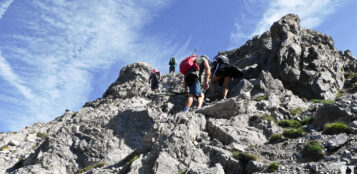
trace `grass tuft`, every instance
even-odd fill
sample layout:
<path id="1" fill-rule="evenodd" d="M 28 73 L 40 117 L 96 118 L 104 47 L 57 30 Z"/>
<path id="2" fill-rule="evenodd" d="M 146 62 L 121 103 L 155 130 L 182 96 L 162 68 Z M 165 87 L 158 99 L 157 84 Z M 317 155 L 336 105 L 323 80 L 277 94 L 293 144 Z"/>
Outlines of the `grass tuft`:
<path id="1" fill-rule="evenodd" d="M 107 162 L 99 162 L 97 163 L 82 169 L 78 170 L 78 173 L 82 173 L 90 170 L 94 168 L 102 167 L 108 164 L 105 163 Z"/>
<path id="2" fill-rule="evenodd" d="M 9 146 L 7 145 L 3 145 L 5 146 L 0 147 L 0 151 L 9 151 Z"/>
<path id="3" fill-rule="evenodd" d="M 352 79 L 356 77 L 357 77 L 357 73 L 352 73 L 348 75 L 347 78 L 348 79 Z"/>
<path id="4" fill-rule="evenodd" d="M 272 143 L 276 143 L 284 141 L 284 136 L 281 134 L 274 134 L 269 137 L 269 142 Z"/>
<path id="5" fill-rule="evenodd" d="M 275 122 L 275 121 L 274 117 L 268 114 L 265 114 L 261 116 L 261 119 L 269 120 L 270 121 Z"/>
<path id="6" fill-rule="evenodd" d="M 308 117 L 304 118 L 304 119 L 300 121 L 301 125 L 307 125 L 312 123 L 313 119 L 311 117 Z"/>
<path id="7" fill-rule="evenodd" d="M 306 145 L 305 143 L 302 153 L 305 159 L 313 161 L 317 161 L 323 158 L 324 158 L 323 146 L 322 146 L 320 142 L 314 141 L 310 142 L 309 141 Z"/>
<path id="8" fill-rule="evenodd" d="M 179 170 L 178 174 L 185 174 L 186 172 L 187 171 Z"/>
<path id="9" fill-rule="evenodd" d="M 304 108 L 298 107 L 293 110 L 291 112 L 292 115 L 300 115 L 302 113 L 303 109 Z"/>
<path id="10" fill-rule="evenodd" d="M 45 139 L 48 135 L 48 134 L 40 132 L 37 132 L 36 136 L 42 139 Z"/>
<path id="11" fill-rule="evenodd" d="M 332 104 L 336 102 L 333 100 L 324 100 L 316 99 L 312 99 L 311 102 L 316 103 L 325 103 Z"/>
<path id="12" fill-rule="evenodd" d="M 267 95 L 263 95 L 265 96 L 260 96 L 255 98 L 255 101 L 260 101 L 268 99 L 269 96 Z"/>
<path id="13" fill-rule="evenodd" d="M 277 162 L 273 162 L 269 165 L 268 170 L 269 172 L 273 172 L 277 170 L 279 166 Z"/>
<path id="14" fill-rule="evenodd" d="M 334 122 L 336 123 L 332 123 L 326 124 L 323 132 L 325 134 L 334 134 L 345 133 L 349 133 L 349 129 L 347 125 L 344 123 L 338 122 Z"/>
<path id="15" fill-rule="evenodd" d="M 131 164 L 132 163 L 139 158 L 139 155 L 135 154 L 131 159 L 129 162 Z"/>
<path id="16" fill-rule="evenodd" d="M 248 153 L 242 152 L 236 149 L 232 149 L 231 151 L 233 155 L 234 158 L 241 161 L 241 162 L 246 163 L 250 161 L 250 160 L 254 160 L 253 161 L 260 159 L 259 158 L 257 155 Z"/>
<path id="17" fill-rule="evenodd" d="M 296 138 L 300 137 L 304 135 L 304 132 L 302 128 L 297 128 L 299 129 L 293 128 L 289 129 L 287 129 L 283 130 L 283 134 L 285 137 L 292 138 Z"/>
<path id="18" fill-rule="evenodd" d="M 343 89 L 338 90 L 338 94 L 337 92 L 335 99 L 337 99 L 343 96 L 343 93 L 345 93 L 345 90 Z"/>
<path id="19" fill-rule="evenodd" d="M 300 121 L 294 120 L 280 120 L 279 122 L 278 120 L 278 125 L 282 127 L 297 128 L 299 128 L 301 126 L 299 122 Z"/>

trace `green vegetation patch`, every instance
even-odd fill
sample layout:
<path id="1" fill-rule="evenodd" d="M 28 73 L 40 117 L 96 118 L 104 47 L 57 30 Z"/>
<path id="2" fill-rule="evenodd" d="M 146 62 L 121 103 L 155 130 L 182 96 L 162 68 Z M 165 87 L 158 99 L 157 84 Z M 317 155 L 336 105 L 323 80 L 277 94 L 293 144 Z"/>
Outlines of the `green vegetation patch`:
<path id="1" fill-rule="evenodd" d="M 302 113 L 303 109 L 304 108 L 298 107 L 293 110 L 291 112 L 292 115 L 300 115 Z"/>
<path id="2" fill-rule="evenodd" d="M 285 137 L 292 138 L 296 138 L 300 137 L 304 135 L 304 132 L 302 128 L 297 128 L 299 129 L 293 128 L 289 129 L 285 129 L 283 130 L 283 134 Z"/>
<path id="3" fill-rule="evenodd" d="M 312 99 L 311 102 L 316 103 L 325 103 L 332 104 L 336 102 L 333 100 L 324 100 L 316 99 Z"/>
<path id="4" fill-rule="evenodd" d="M 9 151 L 9 146 L 7 145 L 3 145 L 5 146 L 0 147 L 0 151 Z"/>
<path id="5" fill-rule="evenodd" d="M 40 138 L 45 139 L 48 135 L 48 134 L 40 132 L 37 132 L 36 136 Z"/>
<path id="6" fill-rule="evenodd" d="M 311 106 L 313 107 L 309 108 L 310 113 L 311 112 L 315 112 L 317 109 L 317 107 L 315 106 Z"/>
<path id="7" fill-rule="evenodd" d="M 313 141 L 305 144 L 302 152 L 303 156 L 306 160 L 315 161 L 317 161 L 323 158 L 324 158 L 323 146 L 322 146 L 320 142 L 314 141 Z"/>
<path id="8" fill-rule="evenodd" d="M 234 158 L 241 161 L 241 162 L 246 163 L 250 161 L 250 160 L 254 160 L 253 161 L 260 159 L 259 158 L 257 155 L 244 152 L 240 152 L 240 151 L 236 149 L 232 149 L 231 151 L 233 155 Z"/>
<path id="9" fill-rule="evenodd" d="M 99 162 L 95 164 L 79 170 L 78 173 L 82 173 L 90 170 L 94 168 L 96 168 L 103 167 L 107 165 L 106 162 Z"/>
<path id="10" fill-rule="evenodd" d="M 300 121 L 301 125 L 307 125 L 312 123 L 313 119 L 311 117 L 308 117 L 304 118 L 304 119 Z"/>
<path id="11" fill-rule="evenodd" d="M 132 163 L 139 158 L 139 155 L 135 154 L 131 159 L 129 162 L 131 164 Z"/>
<path id="12" fill-rule="evenodd" d="M 274 117 L 268 114 L 265 114 L 260 117 L 262 119 L 269 120 L 273 122 L 275 121 Z"/>
<path id="13" fill-rule="evenodd" d="M 273 172 L 277 170 L 279 167 L 278 163 L 277 162 L 273 162 L 269 165 L 268 170 L 269 172 Z"/>
<path id="14" fill-rule="evenodd" d="M 263 95 L 265 96 L 260 96 L 255 98 L 255 101 L 260 101 L 268 99 L 269 96 L 267 95 Z"/>
<path id="15" fill-rule="evenodd" d="M 278 125 L 282 127 L 295 128 L 299 128 L 301 126 L 299 122 L 300 121 L 294 120 L 280 120 L 279 122 L 278 120 Z"/>
<path id="16" fill-rule="evenodd" d="M 326 124 L 323 132 L 325 134 L 334 134 L 345 133 L 349 133 L 349 129 L 347 125 L 345 123 L 339 122 L 334 122 L 336 123 L 332 123 Z"/>
<path id="17" fill-rule="evenodd" d="M 343 89 L 338 90 L 338 94 L 337 92 L 335 99 L 337 99 L 343 96 L 343 93 L 345 93 L 345 90 Z"/>
<path id="18" fill-rule="evenodd" d="M 186 172 L 187 171 L 181 170 L 179 170 L 178 174 L 185 174 Z"/>
<path id="19" fill-rule="evenodd" d="M 357 77 L 357 73 L 352 73 L 348 75 L 347 78 L 348 79 L 352 79 L 356 77 Z"/>
<path id="20" fill-rule="evenodd" d="M 276 143 L 284 141 L 285 137 L 281 134 L 274 134 L 269 137 L 269 142 L 272 143 Z"/>

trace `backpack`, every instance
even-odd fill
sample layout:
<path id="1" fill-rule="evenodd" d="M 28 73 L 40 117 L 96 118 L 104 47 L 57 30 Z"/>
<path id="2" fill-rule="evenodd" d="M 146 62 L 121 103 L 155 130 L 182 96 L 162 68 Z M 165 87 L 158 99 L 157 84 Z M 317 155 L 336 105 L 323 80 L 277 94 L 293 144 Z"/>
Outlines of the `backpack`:
<path id="1" fill-rule="evenodd" d="M 181 61 L 180 66 L 180 72 L 184 75 L 186 75 L 187 71 L 192 69 L 199 70 L 199 66 L 193 61 L 199 56 L 196 55 L 192 55 L 194 56 L 190 56 Z"/>
<path id="2" fill-rule="evenodd" d="M 160 81 L 161 75 L 160 71 L 155 69 L 152 71 L 152 79 L 155 83 L 156 82 Z"/>
<path id="3" fill-rule="evenodd" d="M 174 57 L 170 59 L 169 64 L 170 65 L 172 65 L 170 66 L 176 65 L 176 58 Z"/>
<path id="4" fill-rule="evenodd" d="M 184 81 L 185 80 L 187 86 L 190 86 L 195 83 L 195 82 L 199 80 L 199 73 L 198 71 L 194 69 L 191 69 L 187 71 L 184 77 Z"/>
<path id="5" fill-rule="evenodd" d="M 186 83 L 187 86 L 191 86 L 192 84 L 198 80 L 198 74 L 199 66 L 193 61 L 199 56 L 195 55 L 192 55 L 194 56 L 190 56 L 183 60 L 180 64 L 180 72 L 185 75 L 184 79 Z"/>
<path id="6" fill-rule="evenodd" d="M 228 57 L 227 57 L 224 55 L 219 55 L 216 59 L 216 61 L 220 64 L 230 64 Z"/>

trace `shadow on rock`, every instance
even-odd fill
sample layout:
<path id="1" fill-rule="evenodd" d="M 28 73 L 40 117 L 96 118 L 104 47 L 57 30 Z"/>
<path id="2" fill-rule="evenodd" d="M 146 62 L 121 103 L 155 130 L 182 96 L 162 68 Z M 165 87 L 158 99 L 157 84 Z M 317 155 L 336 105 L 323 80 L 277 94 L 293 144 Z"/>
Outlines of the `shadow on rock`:
<path id="1" fill-rule="evenodd" d="M 149 115 L 147 110 L 140 111 L 126 110 L 128 111 L 121 112 L 111 120 L 108 126 L 109 128 L 113 130 L 116 136 L 121 139 L 124 139 L 125 143 L 130 147 L 134 149 L 140 148 L 144 148 L 145 146 L 141 141 L 142 137 L 148 132 L 154 123 L 154 121 Z"/>

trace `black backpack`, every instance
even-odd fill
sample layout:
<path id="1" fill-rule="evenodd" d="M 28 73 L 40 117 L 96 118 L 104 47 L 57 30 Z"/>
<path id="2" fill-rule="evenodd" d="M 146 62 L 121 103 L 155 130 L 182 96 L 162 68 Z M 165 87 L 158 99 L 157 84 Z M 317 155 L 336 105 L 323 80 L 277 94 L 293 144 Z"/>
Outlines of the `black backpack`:
<path id="1" fill-rule="evenodd" d="M 191 86 L 193 84 L 197 81 L 198 81 L 199 77 L 199 71 L 194 69 L 191 69 L 187 71 L 184 78 L 185 81 L 187 86 Z"/>
<path id="2" fill-rule="evenodd" d="M 160 81 L 161 75 L 161 73 L 159 72 L 155 72 L 157 73 L 152 73 L 153 78 L 151 79 L 155 82 L 156 82 Z"/>
<path id="3" fill-rule="evenodd" d="M 216 58 L 217 62 L 217 63 L 222 64 L 230 64 L 228 57 L 224 56 L 225 55 L 221 55 Z"/>

